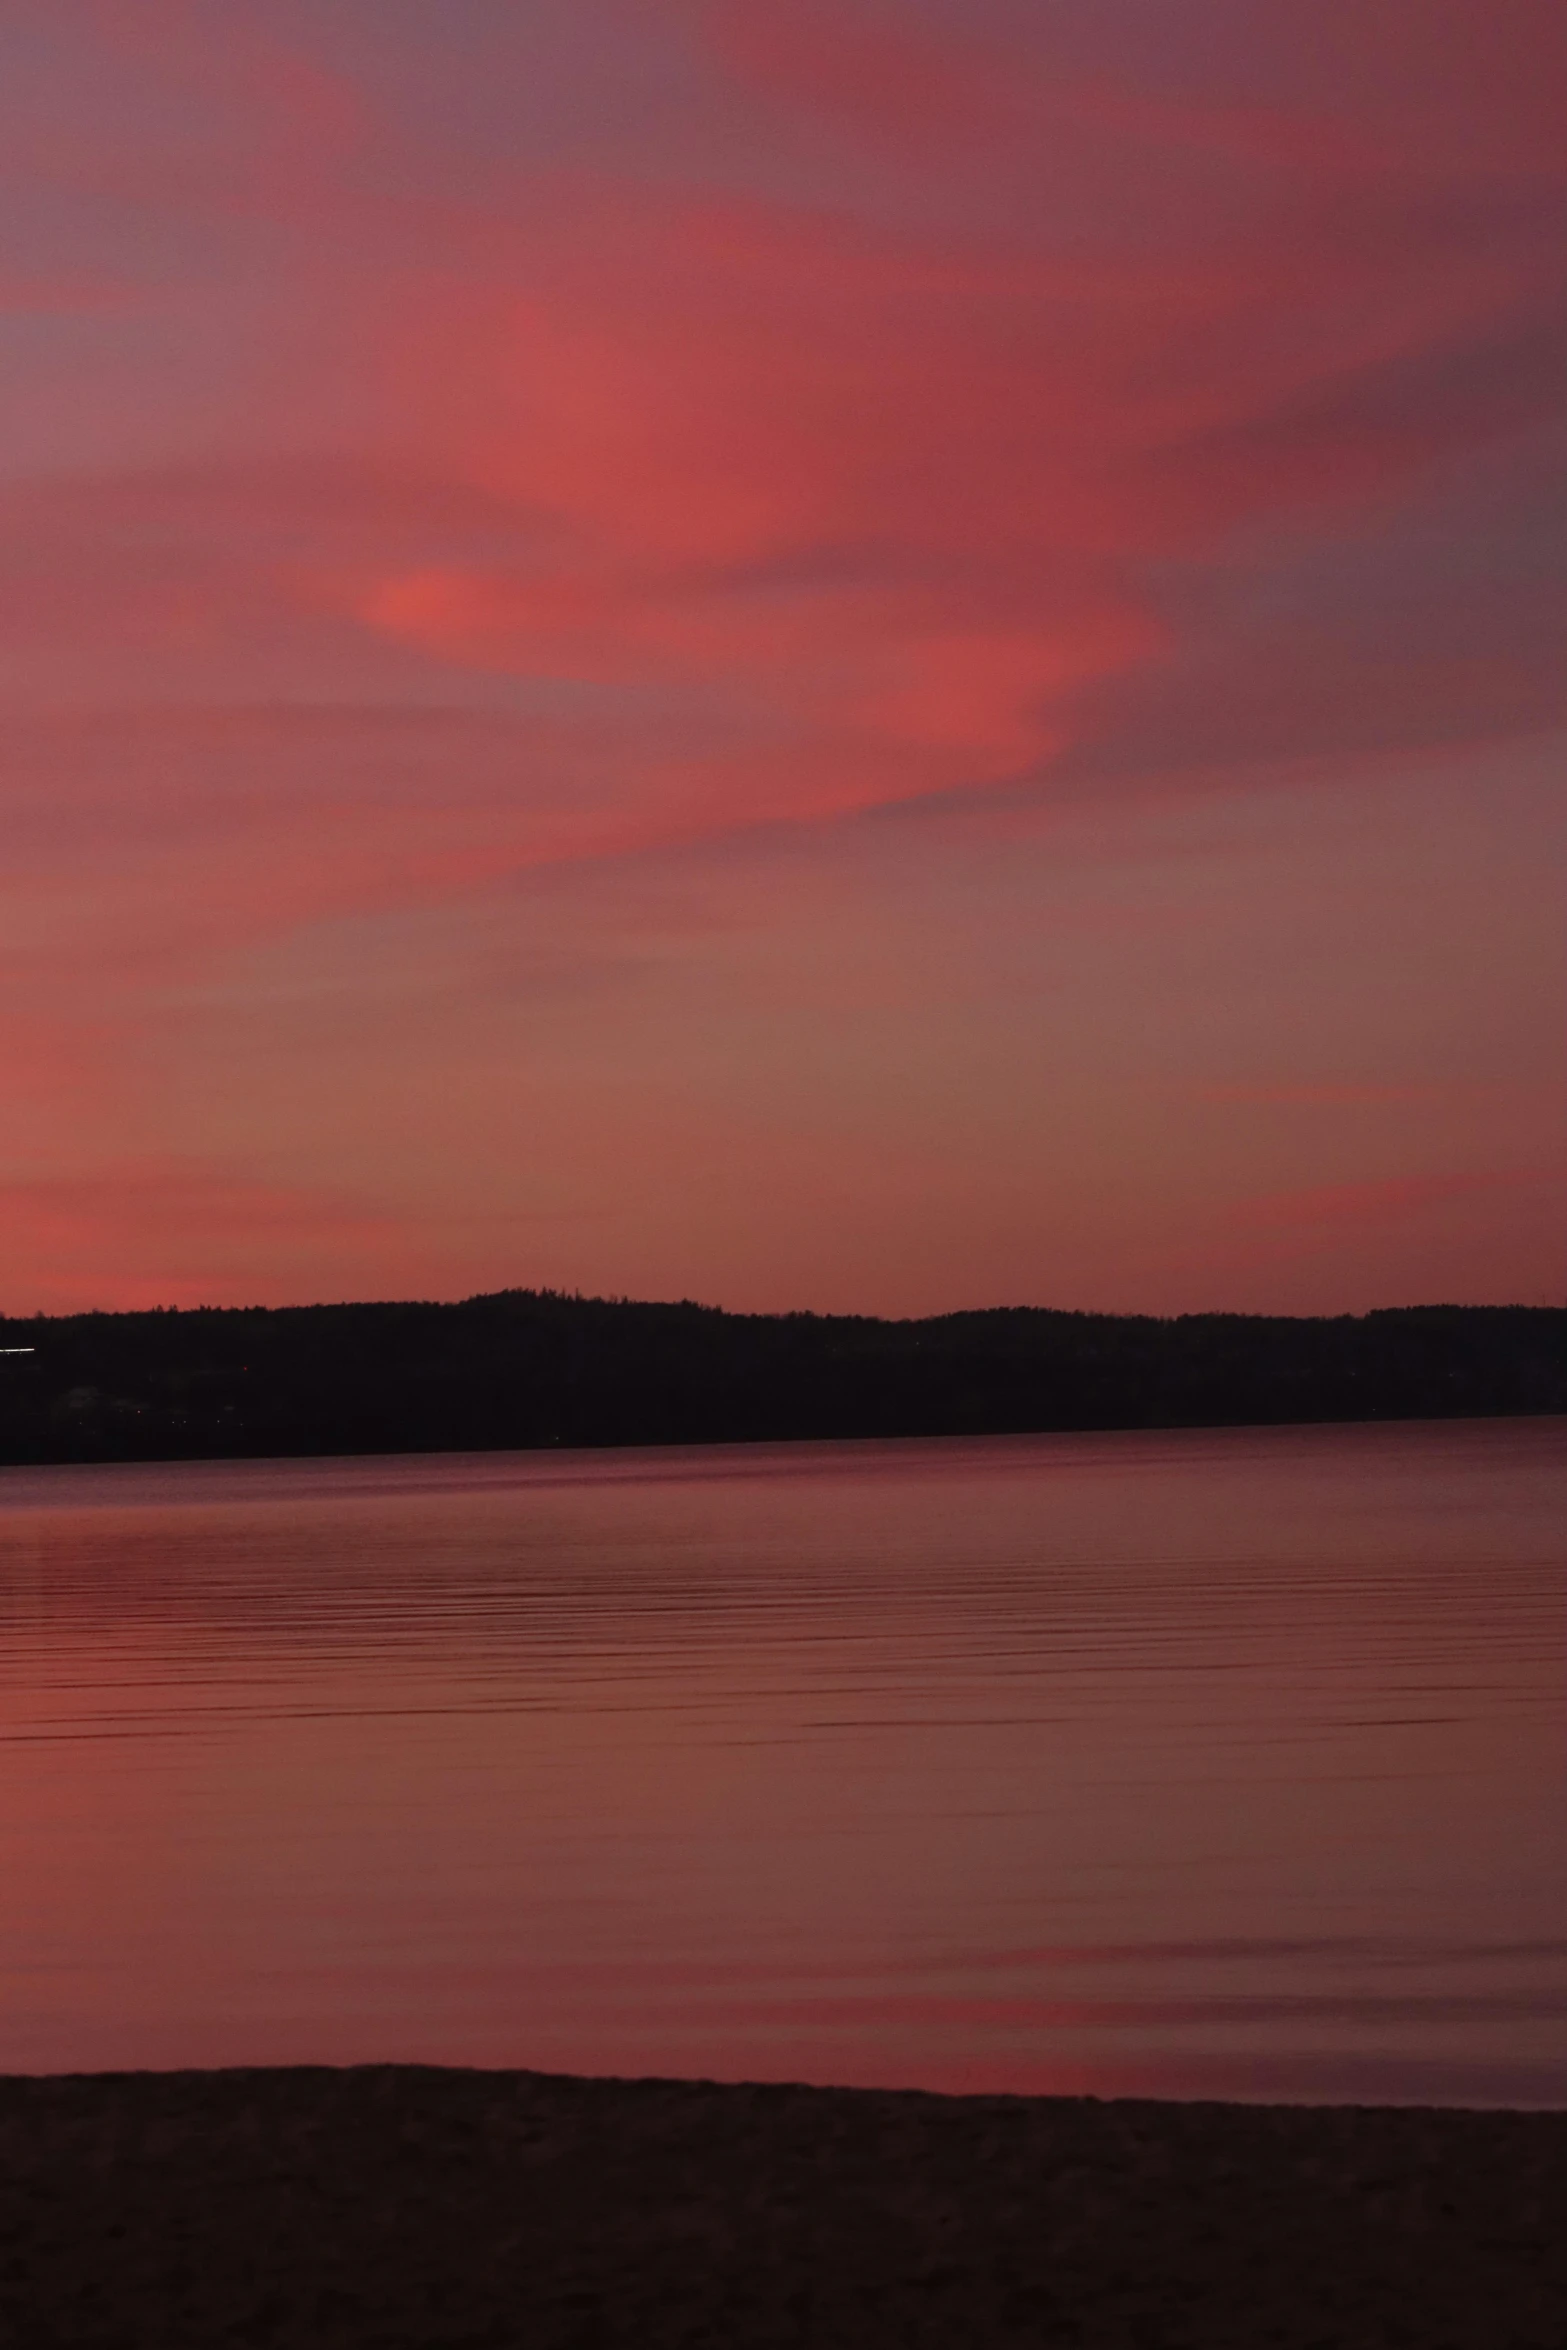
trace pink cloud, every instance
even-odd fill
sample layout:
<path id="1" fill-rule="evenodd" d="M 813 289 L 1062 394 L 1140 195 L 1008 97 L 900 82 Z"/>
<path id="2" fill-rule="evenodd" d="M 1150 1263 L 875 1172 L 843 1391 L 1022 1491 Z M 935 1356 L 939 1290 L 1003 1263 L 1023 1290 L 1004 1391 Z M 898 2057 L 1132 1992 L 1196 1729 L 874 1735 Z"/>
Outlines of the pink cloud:
<path id="1" fill-rule="evenodd" d="M 1005 58 L 981 42 L 942 34 L 910 22 L 891 7 L 829 7 L 812 0 L 783 11 L 756 5 L 756 0 L 702 0 L 690 11 L 726 70 L 771 95 L 822 112 L 857 132 L 889 137 L 913 149 L 987 138 L 1018 127 L 1017 85 L 1005 73 Z"/>
<path id="2" fill-rule="evenodd" d="M 1040 1174 L 1007 1124 L 1051 1084 L 1053 1135 L 1122 1134 L 1126 1249 L 1151 1284 L 1210 1243 L 1169 1230 L 1154 1145 L 1117 1128 L 1102 1072 L 1138 1064 L 1167 1106 L 1171 1046 L 1154 964 L 1142 1011 L 1084 942 L 1114 926 L 1040 890 L 1037 924 L 1079 942 L 1005 1032 L 971 975 L 986 968 L 1012 883 L 999 863 L 980 886 L 945 878 L 983 828 L 1033 848 L 1068 809 L 1122 807 L 1154 866 L 1161 823 L 1210 800 L 1216 863 L 1240 876 L 1205 915 L 1229 1002 L 1255 986 L 1250 814 L 1306 780 L 1383 805 L 1401 767 L 1472 755 L 1475 791 L 1530 809 L 1526 739 L 1561 720 L 1566 603 L 1552 506 L 1563 331 L 1558 18 L 1529 0 L 1325 0 L 1320 10 L 1198 0 L 1177 45 L 1156 8 L 541 6 L 523 39 L 506 13 L 194 6 L 50 12 L 25 88 L 2 93 L 10 171 L 26 197 L 10 284 L 17 361 L 0 498 L 0 1051 L 52 1123 L 66 1221 L 49 1222 L 20 1167 L 19 1227 L 68 1286 L 78 1263 L 158 1258 L 159 1217 L 191 1234 L 187 1264 L 284 1284 L 469 1262 L 446 1227 L 484 1120 L 471 1105 L 427 1168 L 426 1204 L 378 1223 L 300 1121 L 296 1164 L 320 1169 L 275 1204 L 261 1161 L 228 1157 L 215 1104 L 224 1060 L 197 1061 L 190 1003 L 260 1004 L 256 1033 L 299 1042 L 257 973 L 349 968 L 381 1009 L 353 1049 L 414 1068 L 408 1008 L 385 983 L 424 920 L 468 925 L 482 1069 L 472 1101 L 502 1096 L 520 1050 L 496 956 L 499 906 L 520 928 L 547 920 L 519 877 L 552 875 L 584 924 L 629 872 L 676 869 L 703 903 L 647 960 L 691 952 L 714 1002 L 696 984 L 641 1051 L 659 1077 L 633 1119 L 613 1042 L 631 1015 L 612 986 L 572 1038 L 604 1093 L 580 1165 L 688 1115 L 710 1049 L 730 1091 L 772 1073 L 840 1225 L 832 1279 L 866 1257 L 863 1226 L 843 1208 L 844 1098 L 874 1092 L 873 1055 L 843 1072 L 858 1026 L 890 1004 L 953 1044 L 931 1123 L 1013 1138 L 994 1145 L 1025 1197 Z M 1344 1146 L 1274 1193 L 1261 1157 L 1226 1166 L 1237 1132 L 1281 1122 L 1211 1120 L 1210 1196 L 1245 1196 L 1219 1269 L 1347 1262 L 1366 1283 L 1409 1228 L 1427 1252 L 1512 1267 L 1496 1236 L 1535 1193 L 1445 1173 L 1492 1050 L 1473 1040 L 1450 1086 L 1398 1083 L 1414 986 L 1389 940 L 1356 999 L 1374 1031 L 1359 1049 L 1303 957 L 1289 1033 L 1198 1066 L 1392 1071 L 1383 1086 L 1284 1083 L 1201 1096 L 1310 1111 Z M 1023 1277 L 976 1173 L 990 1143 L 943 1173 L 943 1251 L 989 1289 Z M 624 1287 L 673 1267 L 699 1285 L 681 1205 L 692 1173 L 677 1151 L 615 1274 Z M 1455 916 L 1451 968 L 1422 963 L 1431 1028 L 1457 1023 L 1512 934 Z M 834 892 L 871 894 L 884 868 L 921 908 L 853 952 L 823 944 Z M 98 1193 L 95 1169 L 161 1164 L 159 1122 L 183 1104 L 179 1163 L 209 1172 Z M 1369 1118 L 1330 1113 L 1402 1106 L 1431 1112 L 1405 1156 L 1366 1160 Z M 1130 966 L 1162 933 L 1180 876 L 1115 915 Z M 1536 1035 L 1549 960 L 1536 930 L 1531 976 L 1494 1031 Z M 877 1301 L 916 1279 L 921 1209 L 875 1273 Z M 952 979 L 941 1004 L 923 992 L 930 938 L 950 916 Z M 764 989 L 711 943 L 754 934 L 775 964 Z M 1546 839 L 1533 812 L 1510 850 L 1510 896 L 1524 888 Z M 1269 870 L 1281 930 L 1308 912 L 1314 883 Z M 812 1003 L 816 1056 L 796 1039 L 786 1067 L 780 1008 Z M 1087 1144 L 1060 1197 L 1101 1196 L 1104 1159 Z M 897 1186 L 897 1153 L 864 1175 L 865 1195 Z M 718 1079 L 701 1127 L 720 1158 Z"/>
<path id="3" fill-rule="evenodd" d="M 1360 1228 L 1408 1224 L 1450 1207 L 1560 1188 L 1562 1179 L 1536 1170 L 1409 1175 L 1387 1179 L 1321 1185 L 1273 1195 L 1247 1203 L 1240 1212 L 1243 1221 L 1255 1226 L 1308 1230 L 1346 1226 Z"/>
<path id="4" fill-rule="evenodd" d="M 1466 438 L 1481 441 L 1546 399 L 1501 365 L 1454 397 L 1442 373 L 1451 347 L 1516 300 L 1516 283 L 1488 251 L 1466 257 L 1407 230 L 1352 253 L 1333 224 L 1151 270 L 876 236 L 781 210 L 599 201 L 564 236 L 514 253 L 524 292 L 433 293 L 440 322 L 408 336 L 462 386 L 457 406 L 417 359 L 410 363 L 432 462 L 548 521 L 549 544 L 530 546 L 525 565 L 444 563 L 395 569 L 363 581 L 355 607 L 370 627 L 445 660 L 528 676 L 706 679 L 751 699 L 761 729 L 791 723 L 802 737 L 801 777 L 847 764 L 843 806 L 868 803 L 864 737 L 889 736 L 906 751 L 893 799 L 1036 768 L 1082 732 L 1081 704 L 1146 671 L 1168 634 L 1137 574 L 1149 563 L 1199 559 L 1242 526 L 1379 504 Z M 734 760 L 735 813 L 780 814 Z"/>
<path id="5" fill-rule="evenodd" d="M 1157 50 L 1132 74 L 1109 71 L 1109 56 L 1125 61 L 1132 45 L 1067 28 L 1066 57 L 1051 49 L 1064 29 L 1009 8 L 954 8 L 916 21 L 893 0 L 851 0 L 837 8 L 810 3 L 780 13 L 762 0 L 689 0 L 686 9 L 728 71 L 773 98 L 929 158 L 1055 134 L 1058 141 L 1093 134 L 1281 169 L 1385 177 L 1392 167 L 1432 180 L 1459 166 L 1561 172 L 1559 124 L 1567 102 L 1567 63 L 1553 0 L 1325 0 L 1307 19 L 1284 9 L 1254 9 L 1239 27 L 1222 7 L 1189 11 L 1180 75 L 1161 74 Z M 1220 20 L 1205 45 L 1201 18 Z"/>
<path id="6" fill-rule="evenodd" d="M 1311 1083 L 1287 1082 L 1234 1082 L 1202 1084 L 1196 1088 L 1197 1097 L 1203 1101 L 1251 1106 L 1297 1108 L 1332 1108 L 1367 1106 L 1402 1106 L 1440 1099 L 1440 1089 L 1428 1085 L 1340 1082 Z"/>
<path id="7" fill-rule="evenodd" d="M 301 1295 L 367 1295 L 395 1285 L 403 1291 L 452 1287 L 454 1262 L 428 1253 L 415 1223 L 323 1187 L 284 1184 L 174 1159 L 144 1159 L 102 1167 L 92 1175 L 50 1177 L 0 1184 L 5 1240 L 0 1249 L 0 1282 L 8 1296 L 27 1295 L 30 1309 L 63 1312 L 100 1308 L 286 1302 Z"/>

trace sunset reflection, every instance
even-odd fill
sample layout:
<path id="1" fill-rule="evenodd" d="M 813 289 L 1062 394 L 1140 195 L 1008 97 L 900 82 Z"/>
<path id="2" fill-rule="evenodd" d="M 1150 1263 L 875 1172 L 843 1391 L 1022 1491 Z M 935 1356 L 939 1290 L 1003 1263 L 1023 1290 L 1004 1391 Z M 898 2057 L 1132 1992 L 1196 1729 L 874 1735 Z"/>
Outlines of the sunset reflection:
<path id="1" fill-rule="evenodd" d="M 0 1514 L 5 1646 L 1 2065 L 17 2069 L 403 2058 L 576 2069 L 1025 2089 L 1161 2089 L 1184 2094 L 1546 2098 L 1567 2086 L 1567 1920 L 1557 1862 L 1560 1447 L 1553 1422 L 566 1456 L 16 1472 Z"/>

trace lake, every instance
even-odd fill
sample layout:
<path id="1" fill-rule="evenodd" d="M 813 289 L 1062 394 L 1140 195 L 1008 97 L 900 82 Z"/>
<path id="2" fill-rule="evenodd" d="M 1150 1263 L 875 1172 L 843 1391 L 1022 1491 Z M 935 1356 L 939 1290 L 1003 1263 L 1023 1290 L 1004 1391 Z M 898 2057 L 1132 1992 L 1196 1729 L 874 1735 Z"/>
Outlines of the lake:
<path id="1" fill-rule="evenodd" d="M 1521 1420 L 733 1448 L 9 1470 L 0 1472 L 0 2072 L 391 2059 L 621 2073 L 1184 2096 L 1567 2104 L 1566 1421 Z"/>

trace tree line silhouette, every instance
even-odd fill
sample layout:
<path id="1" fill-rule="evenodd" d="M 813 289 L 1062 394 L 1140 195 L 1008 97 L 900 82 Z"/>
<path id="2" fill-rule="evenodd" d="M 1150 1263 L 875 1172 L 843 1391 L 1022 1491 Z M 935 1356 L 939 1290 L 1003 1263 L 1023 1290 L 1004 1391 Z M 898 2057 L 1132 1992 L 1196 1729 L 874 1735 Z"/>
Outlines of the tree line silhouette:
<path id="1" fill-rule="evenodd" d="M 0 1460 L 9 1463 L 884 1437 L 1567 1412 L 1567 1308 L 1432 1306 L 1322 1319 L 1209 1314 L 1163 1318 L 1007 1308 L 901 1321 L 813 1314 L 747 1315 L 686 1303 L 656 1304 L 513 1289 L 456 1303 L 374 1303 L 0 1318 L 0 1360 Z"/>

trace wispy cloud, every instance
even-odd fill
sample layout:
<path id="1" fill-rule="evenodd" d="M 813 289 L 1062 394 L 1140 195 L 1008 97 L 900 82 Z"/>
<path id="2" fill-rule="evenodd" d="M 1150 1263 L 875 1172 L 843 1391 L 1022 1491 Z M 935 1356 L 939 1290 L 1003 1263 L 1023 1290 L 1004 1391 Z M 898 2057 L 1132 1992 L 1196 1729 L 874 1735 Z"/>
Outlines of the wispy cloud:
<path id="1" fill-rule="evenodd" d="M 143 1149 L 111 1064 L 162 1070 L 199 1158 L 201 1082 L 171 997 L 350 931 L 378 969 L 417 917 L 468 921 L 481 994 L 497 894 L 553 872 L 557 907 L 612 903 L 630 861 L 713 898 L 785 928 L 801 1004 L 842 992 L 816 1033 L 824 1073 L 843 1026 L 928 996 L 929 937 L 979 971 L 1017 920 L 996 841 L 1033 854 L 1085 810 L 1158 831 L 1207 799 L 1225 868 L 1305 785 L 1360 796 L 1380 840 L 1413 761 L 1525 810 L 1504 885 L 1526 893 L 1549 843 L 1529 745 L 1565 719 L 1559 449 L 1566 257 L 1559 25 L 1536 0 L 1327 0 L 1318 10 L 1195 0 L 1174 40 L 1167 10 L 697 0 L 418 11 L 158 5 L 22 11 L 0 119 L 14 256 L 0 292 L 8 361 L 0 519 L 0 888 L 8 892 L 0 1019 L 30 1090 L 56 1050 L 81 1181 Z M 1112 977 L 1078 968 L 1009 1024 L 1004 1068 L 979 1024 L 949 1066 L 993 1068 L 981 1123 L 997 1131 L 1047 1063 L 1090 1191 L 1116 1132 L 1100 1075 L 1162 1008 L 1133 953 Z M 1372 1095 L 1280 1077 L 1281 1092 L 1194 1097 L 1308 1111 L 1343 1141 L 1380 1106 L 1414 1108 L 1396 1182 L 1445 1181 L 1465 1095 L 1398 1077 L 1392 945 L 1368 983 L 1388 1049 L 1347 1054 L 1303 964 L 1277 1054 L 1209 1066 L 1391 1069 Z M 911 810 L 939 815 L 853 867 L 908 893 L 899 923 L 866 908 L 857 955 L 827 949 L 855 829 L 887 843 Z M 833 1078 L 801 1095 L 778 1063 L 830 1219 L 842 1143 Z M 707 945 L 738 1068 L 781 1052 L 775 1018 Z M 1149 1154 L 1119 1207 L 1127 1264 L 1177 1263 Z M 671 1117 L 715 1079 L 690 1006 L 656 1038 Z M 1486 910 L 1429 986 L 1434 1022 L 1505 952 Z M 1243 883 L 1207 920 L 1237 1003 L 1251 984 L 1253 913 Z M 434 1236 L 483 1137 L 473 1111 L 417 1213 Z M 1510 980 L 1511 1032 L 1537 1034 L 1550 942 L 1525 924 L 1534 960 Z M 152 1262 L 156 1218 L 125 1208 L 126 1264 Z M 983 988 L 954 983 L 932 1021 L 978 1019 Z M 1281 928 L 1303 918 L 1306 885 L 1272 873 Z M 475 1015 L 508 1082 L 500 994 Z M 257 1278 L 284 1258 L 264 1216 L 254 1223 Z M 67 1269 L 75 1242 L 40 1227 L 41 1260 Z M 1151 883 L 1125 927 L 1163 936 Z M 1171 1072 L 1148 1043 L 1144 1078 L 1167 1105 Z M 361 1040 L 369 1061 L 403 1050 L 392 1030 Z"/>

